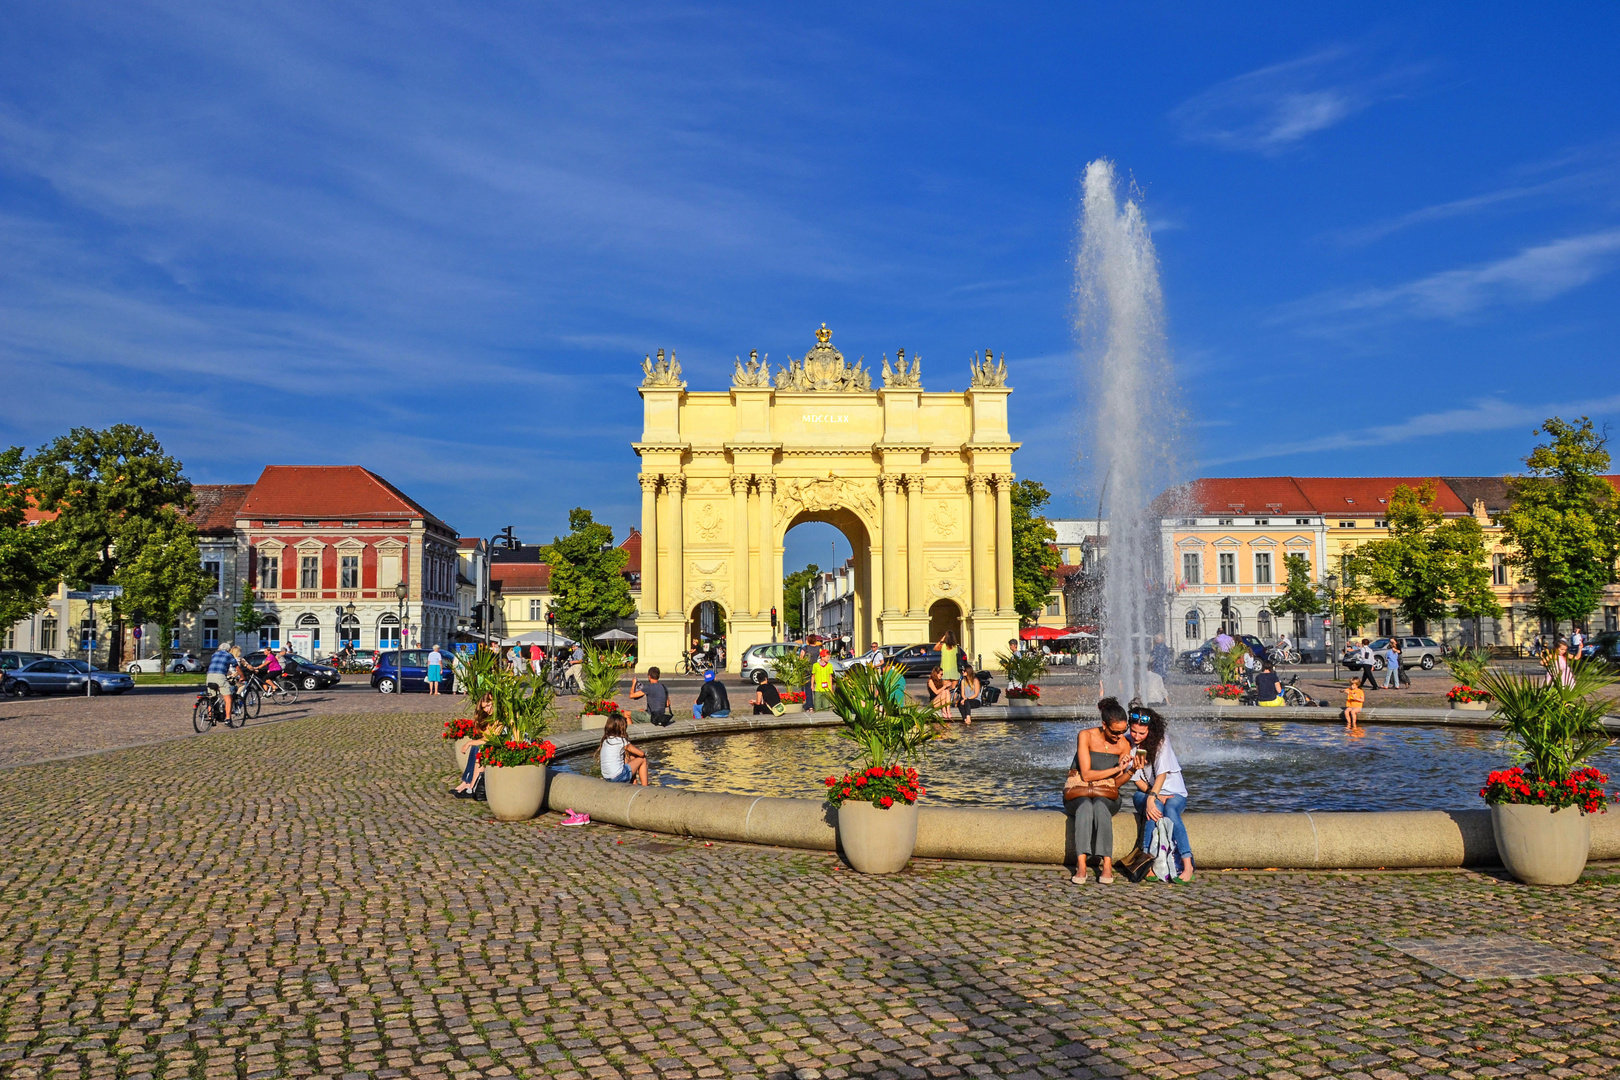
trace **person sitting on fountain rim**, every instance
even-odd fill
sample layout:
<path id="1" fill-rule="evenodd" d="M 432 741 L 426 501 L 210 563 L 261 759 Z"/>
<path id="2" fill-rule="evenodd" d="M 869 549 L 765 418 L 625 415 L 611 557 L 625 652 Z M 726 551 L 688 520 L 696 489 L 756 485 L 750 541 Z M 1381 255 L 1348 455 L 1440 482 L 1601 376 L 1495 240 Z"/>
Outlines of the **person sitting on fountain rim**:
<path id="1" fill-rule="evenodd" d="M 1257 693 L 1257 704 L 1268 707 L 1279 707 L 1285 704 L 1281 681 L 1275 673 L 1273 664 L 1269 659 L 1262 664 L 1261 671 L 1256 681 Z"/>
<path id="2" fill-rule="evenodd" d="M 1129 712 L 1129 737 L 1136 747 L 1140 768 L 1131 776 L 1137 790 L 1133 797 L 1139 820 L 1144 820 L 1142 850 L 1150 856 L 1163 855 L 1164 859 L 1155 858 L 1155 875 L 1171 883 L 1190 883 L 1193 878 L 1193 856 L 1182 816 L 1188 793 L 1179 762 L 1171 746 L 1164 718 L 1151 708 L 1135 706 Z M 1161 832 L 1160 821 L 1168 821 L 1171 844 L 1167 852 L 1154 835 Z M 1179 856 L 1179 875 L 1176 860 Z"/>
<path id="3" fill-rule="evenodd" d="M 1073 835 L 1077 857 L 1076 873 L 1070 879 L 1073 884 L 1085 884 L 1088 858 L 1096 857 L 1099 862 L 1098 884 L 1112 884 L 1113 816 L 1119 810 L 1121 782 L 1142 764 L 1127 737 L 1128 716 L 1116 697 L 1105 697 L 1097 703 L 1102 722 L 1099 726 L 1083 729 L 1077 737 L 1077 750 L 1064 784 L 1064 809 L 1073 818 Z"/>
<path id="4" fill-rule="evenodd" d="M 972 724 L 971 713 L 973 709 L 981 706 L 981 682 L 975 670 L 969 665 L 963 668 L 958 687 L 959 702 L 964 723 Z"/>
<path id="5" fill-rule="evenodd" d="M 780 693 L 763 670 L 755 672 L 756 693 L 752 702 L 754 715 L 781 715 L 785 710 L 781 698 Z"/>
<path id="6" fill-rule="evenodd" d="M 729 717 L 730 711 L 729 696 L 723 684 L 716 680 L 715 673 L 712 669 L 704 673 L 704 681 L 695 702 L 699 716 L 704 718 L 711 717 Z"/>

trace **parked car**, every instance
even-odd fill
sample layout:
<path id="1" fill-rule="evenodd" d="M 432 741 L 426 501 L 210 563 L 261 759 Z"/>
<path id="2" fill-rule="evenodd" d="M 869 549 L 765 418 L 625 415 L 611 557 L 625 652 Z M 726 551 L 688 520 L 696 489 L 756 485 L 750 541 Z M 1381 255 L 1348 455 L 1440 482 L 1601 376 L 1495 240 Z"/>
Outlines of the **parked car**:
<path id="1" fill-rule="evenodd" d="M 1620 667 L 1620 631 L 1604 631 L 1595 635 L 1583 646 L 1582 655 L 1587 658 L 1601 660 L 1613 667 Z"/>
<path id="2" fill-rule="evenodd" d="M 83 693 L 89 680 L 91 694 L 107 693 L 120 694 L 133 688 L 134 684 L 131 676 L 123 672 L 112 672 L 92 667 L 84 661 L 45 657 L 26 664 L 9 673 L 8 687 L 19 695 L 61 693 Z"/>
<path id="3" fill-rule="evenodd" d="M 798 642 L 778 642 L 751 646 L 744 652 L 739 669 L 745 681 L 753 681 L 757 672 L 764 672 L 768 677 L 775 678 L 775 659 L 790 652 L 797 651 L 808 647 Z M 851 666 L 851 661 L 832 658 L 835 673 L 841 674 Z M 810 655 L 814 658 L 819 652 L 819 646 L 807 646 L 812 650 Z"/>
<path id="4" fill-rule="evenodd" d="M 906 678 L 927 678 L 936 666 L 940 666 L 940 654 L 931 643 L 902 647 L 890 657 L 890 662 L 903 666 Z"/>
<path id="5" fill-rule="evenodd" d="M 313 691 L 327 688 L 341 682 L 341 673 L 331 666 L 319 663 L 295 653 L 292 656 L 297 668 L 296 675 L 298 687 L 302 690 Z M 266 655 L 265 650 L 257 650 L 242 657 L 249 666 L 259 666 L 264 663 Z"/>
<path id="6" fill-rule="evenodd" d="M 1211 674 L 1215 672 L 1214 656 L 1216 640 L 1212 637 L 1199 647 L 1179 654 L 1176 663 L 1184 671 Z M 1249 634 L 1233 635 L 1234 639 L 1245 644 L 1258 662 L 1264 663 L 1268 657 L 1267 647 L 1259 637 Z"/>
<path id="7" fill-rule="evenodd" d="M 1402 652 L 1402 668 L 1416 667 L 1431 671 L 1444 655 L 1445 649 L 1432 638 L 1416 636 L 1403 636 L 1398 639 Z M 1384 652 L 1388 649 L 1391 639 L 1386 636 L 1372 640 L 1370 646 L 1374 654 L 1374 670 L 1383 670 L 1385 666 Z"/>
<path id="8" fill-rule="evenodd" d="M 0 651 L 0 671 L 10 673 L 27 664 L 38 660 L 51 659 L 49 654 L 44 653 L 10 650 Z"/>
<path id="9" fill-rule="evenodd" d="M 170 656 L 166 668 L 160 655 L 156 656 L 132 660 L 123 669 L 130 674 L 161 674 L 166 671 L 170 673 L 195 673 L 204 671 L 206 665 L 193 654 L 187 652 Z"/>
<path id="10" fill-rule="evenodd" d="M 370 686 L 384 694 L 398 692 L 427 692 L 427 659 L 432 649 L 405 649 L 388 651 L 380 654 L 370 676 Z M 450 694 L 454 690 L 451 653 L 441 650 L 442 658 L 440 692 Z"/>
<path id="11" fill-rule="evenodd" d="M 898 653 L 910 647 L 905 645 L 886 645 L 878 647 L 879 655 L 883 657 L 883 662 L 887 663 Z M 845 662 L 845 670 L 868 665 L 872 655 L 870 648 L 867 652 L 853 657 Z"/>

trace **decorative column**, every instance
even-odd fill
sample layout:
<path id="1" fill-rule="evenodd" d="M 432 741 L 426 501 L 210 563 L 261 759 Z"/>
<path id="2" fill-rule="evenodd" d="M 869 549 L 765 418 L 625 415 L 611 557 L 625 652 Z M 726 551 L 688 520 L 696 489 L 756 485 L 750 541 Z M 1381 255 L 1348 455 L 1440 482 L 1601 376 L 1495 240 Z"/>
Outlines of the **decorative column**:
<path id="1" fill-rule="evenodd" d="M 749 542 L 748 517 L 749 481 L 748 475 L 734 475 L 729 479 L 733 498 L 734 532 L 734 610 L 732 614 L 752 614 L 750 603 L 748 556 Z"/>
<path id="2" fill-rule="evenodd" d="M 643 474 L 638 477 L 642 491 L 642 534 L 640 614 L 655 617 L 660 614 L 658 587 L 658 514 L 657 491 L 660 478 L 655 475 Z"/>
<path id="3" fill-rule="evenodd" d="M 683 497 L 686 478 L 678 474 L 667 478 L 667 490 L 671 513 L 671 535 L 668 541 L 669 559 L 666 595 L 668 603 L 664 610 L 667 614 L 685 619 L 684 594 L 684 536 Z"/>
<path id="4" fill-rule="evenodd" d="M 995 518 L 990 492 L 991 480 L 989 476 L 976 474 L 969 477 L 972 542 L 972 606 L 975 616 L 991 614 L 996 609 L 995 568 Z"/>
<path id="5" fill-rule="evenodd" d="M 877 478 L 882 497 L 882 550 L 883 580 L 882 617 L 887 618 L 900 616 L 906 609 L 905 575 L 901 565 L 899 546 L 901 528 L 898 493 L 902 477 L 888 473 Z"/>
<path id="6" fill-rule="evenodd" d="M 766 475 L 758 477 L 759 504 L 760 508 L 758 538 L 760 609 L 768 613 L 770 608 L 779 604 L 778 592 L 781 585 L 774 575 L 774 494 L 776 483 L 774 477 Z"/>
<path id="7" fill-rule="evenodd" d="M 1014 600 L 1013 553 L 1011 496 L 1014 474 L 1001 474 L 996 477 L 996 572 L 998 613 L 1003 616 L 1014 616 L 1016 612 Z"/>
<path id="8" fill-rule="evenodd" d="M 926 612 L 921 606 L 927 594 L 924 578 L 924 507 L 923 500 L 924 478 L 921 474 L 907 474 L 907 541 L 909 586 L 908 593 L 908 614 L 913 617 L 926 617 Z"/>

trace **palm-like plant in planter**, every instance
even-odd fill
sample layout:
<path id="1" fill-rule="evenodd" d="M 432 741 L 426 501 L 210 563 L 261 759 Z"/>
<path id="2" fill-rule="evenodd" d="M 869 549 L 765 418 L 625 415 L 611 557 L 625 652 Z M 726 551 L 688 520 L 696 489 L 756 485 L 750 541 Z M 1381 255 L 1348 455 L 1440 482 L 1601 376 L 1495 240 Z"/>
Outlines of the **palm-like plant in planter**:
<path id="1" fill-rule="evenodd" d="M 630 665 L 629 655 L 625 650 L 587 647 L 582 665 L 583 689 L 583 715 L 611 716 L 622 710 L 615 700 L 622 672 Z"/>
<path id="2" fill-rule="evenodd" d="M 826 778 L 828 804 L 837 809 L 839 842 L 846 858 L 859 871 L 870 873 L 892 873 L 904 868 L 916 844 L 917 800 L 924 792 L 916 766 L 927 745 L 944 731 L 938 711 L 906 695 L 903 669 L 890 665 L 852 668 L 833 685 L 833 709 L 843 724 L 837 734 L 857 745 L 856 771 Z"/>
<path id="3" fill-rule="evenodd" d="M 1522 881 L 1534 884 L 1567 884 L 1579 879 L 1590 846 L 1590 827 L 1586 814 L 1606 811 L 1607 797 L 1602 786 L 1609 779 L 1586 762 L 1611 742 L 1602 721 L 1606 706 L 1596 696 L 1620 680 L 1596 664 L 1578 660 L 1571 664 L 1567 682 L 1554 675 L 1517 675 L 1498 670 L 1484 671 L 1479 680 L 1494 700 L 1515 764 L 1512 768 L 1491 773 L 1480 793 L 1490 805 L 1498 852 L 1508 870 Z"/>
<path id="4" fill-rule="evenodd" d="M 1484 675 L 1489 670 L 1490 658 L 1486 652 L 1463 647 L 1441 660 L 1457 682 L 1446 695 L 1454 706 L 1478 703 L 1482 705 L 1490 700 L 1490 694 L 1483 684 Z"/>
<path id="5" fill-rule="evenodd" d="M 497 665 L 485 691 L 494 699 L 492 721 L 485 734 L 486 742 L 478 757 L 485 768 L 486 791 L 491 812 L 500 820 L 522 820 L 536 816 L 543 802 L 545 786 L 545 766 L 554 756 L 557 748 L 543 736 L 550 730 L 555 694 L 543 675 L 518 675 Z"/>
<path id="6" fill-rule="evenodd" d="M 1027 649 L 1011 654 L 997 653 L 996 658 L 999 666 L 1007 678 L 1010 686 L 1005 695 L 1009 701 L 1021 699 L 1038 702 L 1040 694 L 1034 681 L 1048 673 L 1045 655 L 1037 649 Z"/>

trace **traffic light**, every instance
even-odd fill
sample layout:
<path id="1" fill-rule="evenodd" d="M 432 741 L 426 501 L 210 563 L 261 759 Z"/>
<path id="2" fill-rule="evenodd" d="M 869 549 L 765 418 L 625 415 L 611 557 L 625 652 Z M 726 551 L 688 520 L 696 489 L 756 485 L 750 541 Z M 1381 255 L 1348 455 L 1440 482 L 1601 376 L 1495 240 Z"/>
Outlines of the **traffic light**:
<path id="1" fill-rule="evenodd" d="M 550 610 L 546 611 L 546 621 L 549 626 L 554 626 L 556 619 L 555 612 Z"/>

